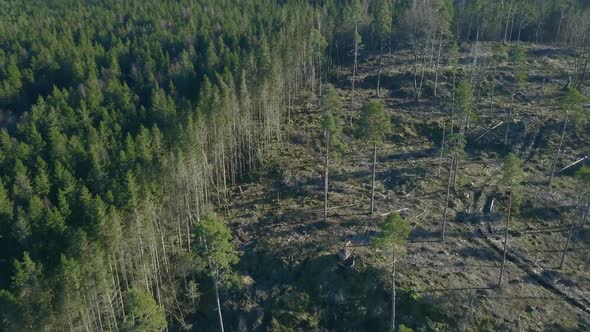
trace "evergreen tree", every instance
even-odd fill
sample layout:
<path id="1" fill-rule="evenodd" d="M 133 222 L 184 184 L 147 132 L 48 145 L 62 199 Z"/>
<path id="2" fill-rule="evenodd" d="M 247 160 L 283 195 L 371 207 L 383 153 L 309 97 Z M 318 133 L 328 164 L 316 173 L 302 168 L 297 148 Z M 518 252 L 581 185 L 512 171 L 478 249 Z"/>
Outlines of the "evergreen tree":
<path id="1" fill-rule="evenodd" d="M 344 149 L 344 145 L 341 140 L 342 130 L 339 117 L 341 102 L 337 92 L 332 85 L 328 85 L 326 92 L 323 96 L 323 100 L 322 104 L 323 110 L 323 115 L 322 128 L 325 141 L 325 156 L 324 179 L 324 221 L 327 221 L 329 181 L 329 169 L 330 157 L 337 158 Z"/>
<path id="2" fill-rule="evenodd" d="M 467 80 L 462 80 L 459 84 L 456 91 L 455 102 L 455 107 L 461 122 L 459 129 L 460 129 L 460 132 L 464 132 L 470 120 L 476 119 L 476 115 L 474 106 L 473 95 L 473 90 L 470 84 Z"/>
<path id="3" fill-rule="evenodd" d="M 380 226 L 380 234 L 372 239 L 372 245 L 377 248 L 385 251 L 386 255 L 385 254 L 386 259 L 391 266 L 391 275 L 392 279 L 391 284 L 392 290 L 391 307 L 392 305 L 391 331 L 395 331 L 396 321 L 396 308 L 395 304 L 396 298 L 396 265 L 398 257 L 403 253 L 410 230 L 409 223 L 400 217 L 399 213 L 395 212 L 390 214 Z"/>
<path id="4" fill-rule="evenodd" d="M 498 283 L 498 287 L 501 287 L 505 268 L 508 242 L 508 236 L 510 228 L 511 214 L 514 206 L 518 207 L 520 201 L 519 188 L 521 183 L 524 178 L 524 173 L 522 169 L 522 162 L 517 156 L 512 153 L 509 153 L 504 160 L 502 172 L 502 177 L 499 184 L 504 187 L 508 192 L 508 201 L 506 222 L 505 229 L 503 249 L 503 258 Z"/>
<path id="5" fill-rule="evenodd" d="M 215 214 L 210 212 L 200 221 L 195 224 L 193 233 L 196 239 L 199 239 L 199 246 L 194 247 L 197 255 L 202 261 L 207 262 L 204 272 L 212 278 L 214 286 L 220 329 L 223 332 L 224 328 L 219 292 L 219 288 L 231 279 L 232 275 L 231 267 L 239 261 L 231 242 L 232 238 L 231 232 L 224 224 L 223 220 Z"/>
<path id="6" fill-rule="evenodd" d="M 159 305 L 156 302 L 150 293 L 138 288 L 130 288 L 126 294 L 126 301 L 125 303 L 128 319 L 122 323 L 121 330 L 127 332 L 152 331 L 163 331 L 166 327 L 167 323 L 165 317 L 163 308 Z"/>
<path id="7" fill-rule="evenodd" d="M 586 111 L 582 105 L 587 99 L 587 98 L 580 93 L 577 89 L 570 87 L 565 96 L 560 100 L 559 107 L 560 111 L 564 113 L 564 120 L 560 138 L 556 152 L 552 162 L 551 171 L 548 182 L 550 187 L 554 177 L 557 164 L 562 148 L 564 139 L 568 125 L 571 118 L 574 122 L 574 128 L 578 128 L 590 118 L 590 114 Z"/>
<path id="8" fill-rule="evenodd" d="M 379 50 L 379 61 L 376 94 L 378 98 L 380 95 L 382 69 L 383 65 L 383 53 L 385 46 L 385 42 L 391 33 L 391 23 L 392 17 L 391 12 L 392 10 L 390 1 L 386 0 L 377 0 L 372 3 L 373 7 L 373 20 L 371 25 L 372 35 L 376 40 L 376 44 Z"/>
<path id="9" fill-rule="evenodd" d="M 363 107 L 361 111 L 361 117 L 358 130 L 360 137 L 368 144 L 373 146 L 372 186 L 371 193 L 370 213 L 373 214 L 374 210 L 374 203 L 375 181 L 376 173 L 377 151 L 377 147 L 383 143 L 383 138 L 391 129 L 391 122 L 383 106 L 380 102 L 372 101 Z"/>

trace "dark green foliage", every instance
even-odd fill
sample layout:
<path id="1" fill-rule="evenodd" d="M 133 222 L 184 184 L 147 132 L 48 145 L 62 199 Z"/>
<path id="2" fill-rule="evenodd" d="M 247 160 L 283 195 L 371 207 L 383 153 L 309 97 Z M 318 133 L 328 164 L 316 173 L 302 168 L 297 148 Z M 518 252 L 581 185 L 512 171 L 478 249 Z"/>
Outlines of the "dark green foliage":
<path id="1" fill-rule="evenodd" d="M 512 153 L 509 153 L 504 160 L 502 171 L 502 177 L 500 181 L 500 185 L 503 186 L 504 191 L 511 193 L 512 197 L 512 209 L 518 213 L 521 203 L 522 199 L 521 189 L 520 191 L 521 183 L 525 179 L 525 174 L 522 169 L 522 162 L 517 156 Z"/>
<path id="2" fill-rule="evenodd" d="M 406 325 L 401 324 L 398 328 L 398 332 L 412 332 L 415 331 L 411 328 L 404 326 Z"/>
<path id="3" fill-rule="evenodd" d="M 584 108 L 583 103 L 589 99 L 587 97 L 580 93 L 580 91 L 570 86 L 565 96 L 560 100 L 559 106 L 562 111 L 568 113 L 572 120 L 575 130 L 578 131 L 583 129 L 590 119 L 590 112 Z"/>
<path id="4" fill-rule="evenodd" d="M 341 139 L 342 133 L 341 109 L 342 105 L 341 99 L 335 89 L 332 85 L 328 85 L 325 92 L 322 97 L 322 107 L 323 113 L 322 124 L 322 128 L 328 135 L 329 133 L 330 154 L 332 158 L 338 157 L 341 153 L 345 151 L 346 147 Z"/>
<path id="5" fill-rule="evenodd" d="M 514 75 L 516 87 L 520 90 L 525 90 L 528 77 L 527 54 L 525 48 L 521 45 L 517 45 L 513 47 L 512 52 Z"/>
<path id="6" fill-rule="evenodd" d="M 454 133 L 449 135 L 445 141 L 445 149 L 449 155 L 462 159 L 465 155 L 465 149 L 466 141 L 465 136 L 459 133 Z"/>
<path id="7" fill-rule="evenodd" d="M 0 6 L 0 243 L 0 330 L 15 331 L 155 330 L 189 328 L 207 330 L 211 324 L 202 318 L 210 314 L 195 304 L 201 292 L 207 294 L 209 283 L 198 280 L 203 289 L 197 289 L 196 279 L 212 276 L 223 283 L 233 279 L 232 269 L 237 260 L 230 229 L 216 215 L 204 215 L 211 205 L 228 203 L 226 190 L 262 163 L 281 137 L 285 105 L 296 99 L 299 89 L 317 84 L 314 70 L 321 67 L 323 79 L 335 65 L 353 59 L 353 45 L 365 40 L 361 58 L 384 46 L 387 39 L 404 40 L 398 33 L 401 16 L 412 7 L 412 1 L 298 1 L 258 0 L 230 1 L 113 1 L 30 0 L 9 1 Z M 497 39 L 498 28 L 483 1 L 469 2 L 465 8 L 454 8 L 451 0 L 432 1 L 434 23 L 426 33 L 446 39 L 456 32 L 458 40 L 472 40 L 475 27 L 481 27 L 481 39 Z M 313 292 L 296 291 L 276 313 L 277 319 L 285 328 L 322 329 L 315 303 L 321 301 L 314 283 Z M 530 19 L 544 29 L 541 39 L 555 41 L 574 35 L 564 27 L 556 33 L 562 6 L 568 14 L 579 10 L 578 4 L 558 2 L 540 12 L 543 1 L 526 6 L 522 40 L 533 40 Z M 322 128 L 330 134 L 329 148 L 334 157 L 345 150 L 341 137 L 342 105 L 336 89 L 328 85 L 322 92 Z M 363 108 L 358 132 L 364 141 L 377 147 L 391 130 L 391 119 L 379 102 L 372 102 Z M 390 215 L 375 243 L 384 248 L 400 246 L 408 231 L 397 215 Z M 571 88 L 560 107 L 570 113 L 580 129 L 587 121 L 580 92 Z M 462 80 L 456 91 L 457 112 L 469 120 L 475 118 L 472 87 Z M 350 282 L 331 271 L 338 287 L 353 293 L 364 293 L 363 279 L 375 276 L 368 272 Z M 514 51 L 515 80 L 526 83 L 526 55 L 519 46 Z M 464 155 L 465 137 L 456 133 L 447 139 L 449 154 Z M 449 40 L 449 63 L 458 74 L 459 48 L 455 40 Z M 519 174 L 512 169 L 509 184 L 514 187 Z M 345 311 L 354 312 L 360 305 L 351 301 Z M 371 291 L 365 304 L 373 304 L 377 294 Z M 342 326 L 365 314 L 343 320 Z M 499 1 L 490 1 L 490 8 L 498 8 Z"/>
<path id="8" fill-rule="evenodd" d="M 407 221 L 401 218 L 400 214 L 397 212 L 389 214 L 385 221 L 381 224 L 380 229 L 381 230 L 380 234 L 372 239 L 372 244 L 376 247 L 388 252 L 397 252 L 403 249 L 407 240 L 410 231 L 410 227 Z"/>
<path id="9" fill-rule="evenodd" d="M 590 188 L 590 167 L 586 166 L 584 166 L 578 170 L 575 174 L 576 178 L 580 181 L 580 183 L 589 188 Z"/>
<path id="10" fill-rule="evenodd" d="M 137 288 L 128 289 L 126 296 L 126 308 L 129 318 L 122 325 L 122 331 L 128 332 L 153 331 L 163 331 L 166 326 L 166 321 L 163 308 L 157 304 L 151 294 L 143 290 Z"/>
<path id="11" fill-rule="evenodd" d="M 579 189 L 582 194 L 583 195 L 590 192 L 590 167 L 586 166 L 582 166 L 575 174 L 575 177 L 577 181 L 579 188 Z"/>
<path id="12" fill-rule="evenodd" d="M 517 156 L 512 153 L 510 153 L 505 157 L 502 172 L 502 178 L 500 182 L 502 185 L 513 188 L 518 187 L 524 178 L 524 173 L 522 169 L 522 162 Z"/>
<path id="13" fill-rule="evenodd" d="M 466 80 L 461 80 L 457 86 L 455 100 L 457 112 L 461 118 L 461 120 L 466 119 L 472 120 L 477 118 L 475 111 L 473 96 L 473 90 L 470 83 Z"/>
<path id="14" fill-rule="evenodd" d="M 232 266 L 238 262 L 238 258 L 231 242 L 232 238 L 231 232 L 225 225 L 223 219 L 214 213 L 210 212 L 200 221 L 194 226 L 194 238 L 199 243 L 195 248 L 197 256 L 204 262 L 207 262 L 204 269 L 209 276 L 221 280 L 226 280 L 232 278 Z"/>
<path id="15" fill-rule="evenodd" d="M 361 118 L 359 123 L 358 132 L 359 136 L 364 139 L 364 141 L 372 145 L 377 145 L 381 144 L 385 135 L 391 131 L 391 121 L 384 109 L 383 104 L 377 101 L 373 101 L 365 105 L 361 110 Z"/>
<path id="16" fill-rule="evenodd" d="M 105 330 L 114 330 L 131 317 L 123 314 L 122 295 L 128 287 L 151 289 L 159 307 L 164 307 L 172 326 L 183 326 L 190 315 L 199 309 L 190 307 L 191 299 L 181 297 L 187 275 L 194 272 L 195 265 L 205 266 L 204 258 L 187 260 L 189 244 L 196 249 L 200 242 L 190 242 L 190 222 L 181 201 L 172 196 L 207 189 L 235 179 L 262 159 L 262 153 L 251 153 L 263 141 L 272 142 L 280 131 L 281 114 L 261 113 L 257 110 L 278 110 L 288 90 L 295 93 L 305 82 L 296 81 L 304 61 L 315 63 L 316 59 L 294 59 L 290 51 L 317 44 L 314 55 L 322 56 L 327 45 L 324 35 L 314 30 L 313 7 L 302 3 L 277 4 L 274 0 L 233 2 L 203 1 L 160 2 L 153 0 L 137 3 L 103 0 L 76 4 L 68 0 L 13 2 L 0 10 L 2 36 L 0 56 L 0 175 L 0 281 L 2 313 L 0 329 L 14 330 L 94 330 L 101 319 Z M 209 196 L 190 200 L 192 214 L 204 211 L 217 197 Z M 212 262 L 221 270 L 238 258 L 228 250 L 223 257 L 212 255 Z M 231 245 L 225 233 L 203 228 L 198 231 L 223 236 L 220 243 Z M 29 296 L 23 285 L 35 286 L 37 296 Z M 188 165 L 182 181 L 177 170 Z M 214 172 L 224 167 L 223 175 Z"/>
<path id="17" fill-rule="evenodd" d="M 371 28 L 372 36 L 375 40 L 375 48 L 379 48 L 382 47 L 381 43 L 390 36 L 391 24 L 392 19 L 391 12 L 392 10 L 391 5 L 391 1 L 384 0 L 371 1 L 371 9 L 373 20 L 371 24 Z"/>

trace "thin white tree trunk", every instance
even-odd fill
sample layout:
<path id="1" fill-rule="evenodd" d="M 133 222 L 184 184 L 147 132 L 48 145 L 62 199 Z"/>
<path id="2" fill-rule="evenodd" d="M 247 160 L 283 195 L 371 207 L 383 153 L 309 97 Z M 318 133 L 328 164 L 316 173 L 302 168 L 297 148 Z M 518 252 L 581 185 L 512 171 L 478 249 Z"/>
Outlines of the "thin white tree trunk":
<path id="1" fill-rule="evenodd" d="M 566 111 L 566 119 L 565 119 L 557 150 L 552 164 L 552 168 L 548 184 L 550 187 L 553 180 L 557 163 L 563 143 L 564 138 L 569 118 L 569 115 Z"/>
<path id="2" fill-rule="evenodd" d="M 509 197 L 509 202 L 508 215 L 506 221 L 506 226 L 504 238 L 503 254 L 503 258 L 500 273 L 498 284 L 498 288 L 502 287 L 501 286 L 502 281 L 505 268 L 507 252 L 508 237 L 509 231 L 511 214 L 512 200 L 512 189 L 511 189 Z"/>
<path id="3" fill-rule="evenodd" d="M 372 169 L 372 183 L 371 198 L 370 211 L 372 215 L 374 212 L 374 202 L 375 188 L 376 168 L 377 145 L 378 144 L 374 144 L 373 164 Z"/>

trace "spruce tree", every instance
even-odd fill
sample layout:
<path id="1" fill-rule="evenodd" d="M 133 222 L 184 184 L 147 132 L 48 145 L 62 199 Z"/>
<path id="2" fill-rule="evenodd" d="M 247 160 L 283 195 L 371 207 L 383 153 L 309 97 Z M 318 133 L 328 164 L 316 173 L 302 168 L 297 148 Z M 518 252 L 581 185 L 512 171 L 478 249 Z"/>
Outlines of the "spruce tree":
<path id="1" fill-rule="evenodd" d="M 157 304 L 152 295 L 148 292 L 142 289 L 136 288 L 130 288 L 126 294 L 126 306 L 127 320 L 122 325 L 121 330 L 124 332 L 155 331 L 163 331 L 167 325 L 164 310 L 161 306 Z"/>

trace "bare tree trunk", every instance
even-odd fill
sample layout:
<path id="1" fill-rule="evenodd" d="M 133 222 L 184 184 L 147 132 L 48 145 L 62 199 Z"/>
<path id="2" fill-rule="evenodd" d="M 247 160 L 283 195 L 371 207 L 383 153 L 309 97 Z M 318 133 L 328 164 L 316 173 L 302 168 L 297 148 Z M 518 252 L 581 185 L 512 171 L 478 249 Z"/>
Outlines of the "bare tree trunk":
<path id="1" fill-rule="evenodd" d="M 510 123 L 512 120 L 512 105 L 509 109 L 508 120 L 507 118 L 506 124 L 506 128 L 504 140 L 504 145 L 507 145 L 508 141 L 508 137 L 510 128 Z"/>
<path id="2" fill-rule="evenodd" d="M 590 201 L 587 205 L 586 210 L 582 218 L 579 228 L 580 231 L 584 228 L 587 221 L 588 217 L 590 214 Z"/>
<path id="3" fill-rule="evenodd" d="M 503 258 L 501 268 L 498 284 L 498 288 L 500 288 L 502 282 L 503 276 L 505 269 L 507 250 L 507 246 L 509 230 L 510 225 L 511 211 L 513 194 L 511 189 L 509 197 L 509 202 L 508 215 L 506 221 L 506 226 L 504 238 L 503 254 Z"/>
<path id="4" fill-rule="evenodd" d="M 459 158 L 457 157 L 455 157 L 454 164 L 454 169 L 452 179 L 452 184 L 453 190 L 456 190 L 456 184 L 458 171 L 459 163 Z"/>
<path id="5" fill-rule="evenodd" d="M 584 228 L 586 224 L 588 217 L 590 214 L 590 202 L 588 202 L 586 206 L 585 212 L 583 214 L 580 219 L 580 223 L 579 224 L 576 228 L 576 237 L 574 237 L 574 241 L 572 245 L 573 249 L 575 247 L 576 239 L 580 237 L 580 233 Z"/>
<path id="6" fill-rule="evenodd" d="M 358 28 L 358 23 L 355 23 L 354 47 L 354 62 L 353 67 L 352 88 L 351 95 L 350 116 L 350 124 L 352 127 L 353 121 L 354 102 L 355 100 L 355 84 L 357 67 L 358 55 L 358 44 L 357 40 Z"/>
<path id="7" fill-rule="evenodd" d="M 451 186 L 452 182 L 454 166 L 455 156 L 451 157 L 451 161 L 449 169 L 449 174 L 447 188 L 445 202 L 445 206 L 443 215 L 443 219 L 441 235 L 441 241 L 444 242 L 445 240 L 446 231 L 446 227 L 448 208 L 449 203 Z"/>
<path id="8" fill-rule="evenodd" d="M 380 46 L 379 65 L 378 72 L 377 85 L 377 89 L 376 91 L 377 97 L 380 97 L 380 84 L 382 71 L 382 67 L 383 49 L 383 45 L 382 41 Z"/>
<path id="9" fill-rule="evenodd" d="M 417 78 L 418 72 L 417 66 L 418 58 L 416 47 L 414 44 L 413 54 L 414 52 L 414 62 L 413 66 L 414 80 L 414 94 L 416 105 L 418 105 L 419 101 L 419 95 Z"/>
<path id="10" fill-rule="evenodd" d="M 439 163 L 437 174 L 439 177 L 441 171 L 444 153 L 445 136 L 446 132 L 446 123 L 443 119 L 443 128 L 441 146 L 441 150 L 440 154 Z"/>
<path id="11" fill-rule="evenodd" d="M 572 236 L 575 224 L 575 223 L 573 220 L 570 224 L 570 229 L 569 227 L 568 235 L 565 247 L 562 254 L 560 262 L 559 269 L 562 269 L 564 265 L 567 252 L 568 251 Z"/>
<path id="12" fill-rule="evenodd" d="M 552 164 L 552 168 L 548 184 L 550 187 L 553 180 L 557 163 L 562 146 L 569 118 L 569 115 L 566 111 L 566 119 L 565 119 L 557 150 Z"/>
<path id="13" fill-rule="evenodd" d="M 434 96 L 437 97 L 437 92 L 438 82 L 439 72 L 441 53 L 442 45 L 442 41 L 443 31 L 441 27 L 440 32 L 439 39 L 438 52 L 435 70 L 435 77 L 434 92 Z"/>
<path id="14" fill-rule="evenodd" d="M 218 287 L 218 273 L 216 270 L 214 278 L 214 285 L 216 300 L 218 315 L 218 317 L 220 325 L 220 332 L 224 332 L 224 327 L 222 313 L 221 309 L 220 302 Z"/>
<path id="15" fill-rule="evenodd" d="M 454 126 L 454 120 L 455 102 L 456 82 L 456 72 L 454 68 L 453 70 L 453 83 L 452 96 L 451 111 L 450 128 L 450 132 L 451 136 L 453 134 Z"/>
<path id="16" fill-rule="evenodd" d="M 374 200 L 375 188 L 376 168 L 377 147 L 377 144 L 374 144 L 373 164 L 372 171 L 372 183 L 371 198 L 370 211 L 372 215 L 374 212 Z"/>
<path id="17" fill-rule="evenodd" d="M 561 32 L 561 27 L 563 19 L 565 9 L 566 8 L 562 7 L 560 17 L 557 31 L 556 36 L 555 43 L 557 44 L 559 43 L 559 39 Z"/>
<path id="18" fill-rule="evenodd" d="M 491 117 L 493 115 L 494 103 L 495 83 L 496 75 L 497 71 L 498 61 L 496 61 L 494 65 L 494 69 L 492 79 L 491 88 L 490 107 L 490 113 Z"/>
<path id="19" fill-rule="evenodd" d="M 510 23 L 510 20 L 513 6 L 513 2 L 512 0 L 509 8 L 508 13 L 508 14 L 505 27 L 504 38 L 504 43 L 508 42 L 507 41 L 508 32 L 508 28 Z"/>
<path id="20" fill-rule="evenodd" d="M 396 287 L 395 283 L 396 279 L 396 258 L 395 253 L 396 252 L 392 251 L 392 299 L 391 297 L 392 312 L 391 331 L 393 332 L 395 331 L 396 313 L 396 308 L 395 304 L 396 296 Z"/>
<path id="21" fill-rule="evenodd" d="M 324 222 L 327 222 L 328 210 L 328 205 L 329 173 L 329 146 L 330 142 L 329 131 L 325 130 L 326 144 L 325 166 L 324 183 Z"/>

